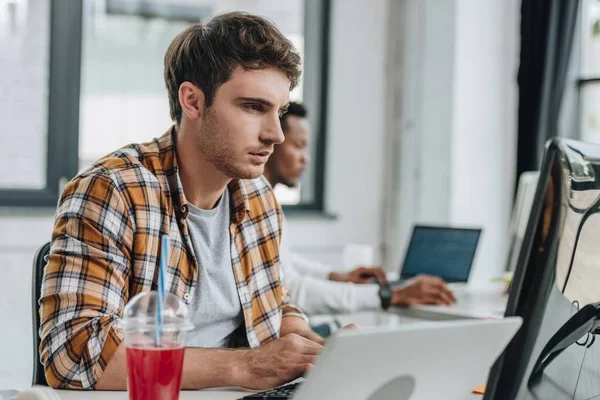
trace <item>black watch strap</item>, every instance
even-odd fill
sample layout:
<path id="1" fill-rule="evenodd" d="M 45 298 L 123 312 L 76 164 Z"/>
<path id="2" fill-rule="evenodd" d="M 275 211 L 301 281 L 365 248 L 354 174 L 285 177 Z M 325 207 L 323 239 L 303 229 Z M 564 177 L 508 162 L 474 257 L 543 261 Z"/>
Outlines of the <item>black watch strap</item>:
<path id="1" fill-rule="evenodd" d="M 382 307 L 385 311 L 386 310 L 391 306 L 392 291 L 391 287 L 389 283 L 382 284 L 380 283 L 379 295 L 380 297 Z"/>

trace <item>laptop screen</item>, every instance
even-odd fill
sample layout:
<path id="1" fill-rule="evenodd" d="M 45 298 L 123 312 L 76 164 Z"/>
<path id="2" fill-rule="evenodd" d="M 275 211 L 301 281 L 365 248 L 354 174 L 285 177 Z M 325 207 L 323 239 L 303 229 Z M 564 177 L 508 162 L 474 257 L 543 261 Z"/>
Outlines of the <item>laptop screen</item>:
<path id="1" fill-rule="evenodd" d="M 470 229 L 437 227 L 415 226 L 401 273 L 401 278 L 409 278 L 421 274 L 431 275 L 440 277 L 447 282 L 467 282 L 468 280 L 480 234 L 482 229 Z"/>

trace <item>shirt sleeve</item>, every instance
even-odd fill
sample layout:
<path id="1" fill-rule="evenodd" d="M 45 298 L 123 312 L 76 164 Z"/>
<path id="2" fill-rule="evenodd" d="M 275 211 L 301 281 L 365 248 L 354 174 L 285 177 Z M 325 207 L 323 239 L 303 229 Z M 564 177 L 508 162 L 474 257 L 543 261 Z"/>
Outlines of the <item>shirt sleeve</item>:
<path id="1" fill-rule="evenodd" d="M 44 270 L 40 304 L 40 353 L 48 384 L 54 388 L 93 389 L 123 338 L 123 332 L 116 326 L 127 300 L 130 274 L 130 258 L 133 241 L 133 230 L 125 202 L 110 177 L 105 174 L 76 178 L 67 185 L 58 205 L 49 258 Z"/>
<path id="2" fill-rule="evenodd" d="M 332 313 L 351 313 L 363 310 L 374 310 L 382 307 L 378 292 L 380 287 L 376 284 L 357 285 L 350 283 L 329 281 L 322 271 L 328 271 L 326 266 L 309 258 L 296 255 L 291 251 L 286 233 L 286 224 L 284 219 L 282 237 L 280 245 L 280 253 L 281 269 L 288 291 L 290 302 L 294 304 L 309 315 Z M 306 271 L 314 271 L 307 275 Z M 310 266 L 313 262 L 315 266 Z"/>
<path id="3" fill-rule="evenodd" d="M 285 242 L 283 238 L 285 233 L 284 231 L 285 221 L 281 209 L 274 196 L 273 196 L 276 206 L 278 218 L 279 234 L 279 276 L 282 293 L 282 318 L 293 316 L 302 318 L 308 322 L 308 318 L 302 310 L 291 302 L 287 285 L 287 281 L 285 277 L 285 272 L 282 266 L 282 260 L 281 262 L 282 252 L 286 250 L 282 248 L 282 242 L 285 246 Z"/>

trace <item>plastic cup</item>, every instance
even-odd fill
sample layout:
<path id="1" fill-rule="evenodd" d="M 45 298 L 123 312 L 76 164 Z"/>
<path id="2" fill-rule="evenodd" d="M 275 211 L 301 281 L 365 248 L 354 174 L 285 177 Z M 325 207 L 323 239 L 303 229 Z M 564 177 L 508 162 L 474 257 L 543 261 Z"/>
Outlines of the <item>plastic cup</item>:
<path id="1" fill-rule="evenodd" d="M 160 345 L 155 345 L 157 292 L 153 291 L 141 293 L 132 298 L 125 308 L 123 320 L 121 322 L 124 331 L 126 351 L 129 400 L 178 400 L 181 385 L 186 333 L 193 328 L 186 304 L 172 293 L 165 293 L 165 301 L 162 313 L 163 317 L 162 334 Z"/>

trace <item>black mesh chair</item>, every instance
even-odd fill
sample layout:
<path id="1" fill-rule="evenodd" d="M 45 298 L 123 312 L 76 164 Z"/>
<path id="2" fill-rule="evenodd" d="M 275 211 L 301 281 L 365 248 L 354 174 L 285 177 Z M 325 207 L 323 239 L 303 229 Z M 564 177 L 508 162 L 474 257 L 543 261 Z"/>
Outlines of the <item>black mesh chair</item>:
<path id="1" fill-rule="evenodd" d="M 46 263 L 45 259 L 50 250 L 50 243 L 45 243 L 36 253 L 33 260 L 32 283 L 32 304 L 33 338 L 33 362 L 32 385 L 47 385 L 45 377 L 44 370 L 41 365 L 39 353 L 40 339 L 39 335 L 40 319 L 38 302 L 40 298 L 43 275 L 43 270 Z"/>

